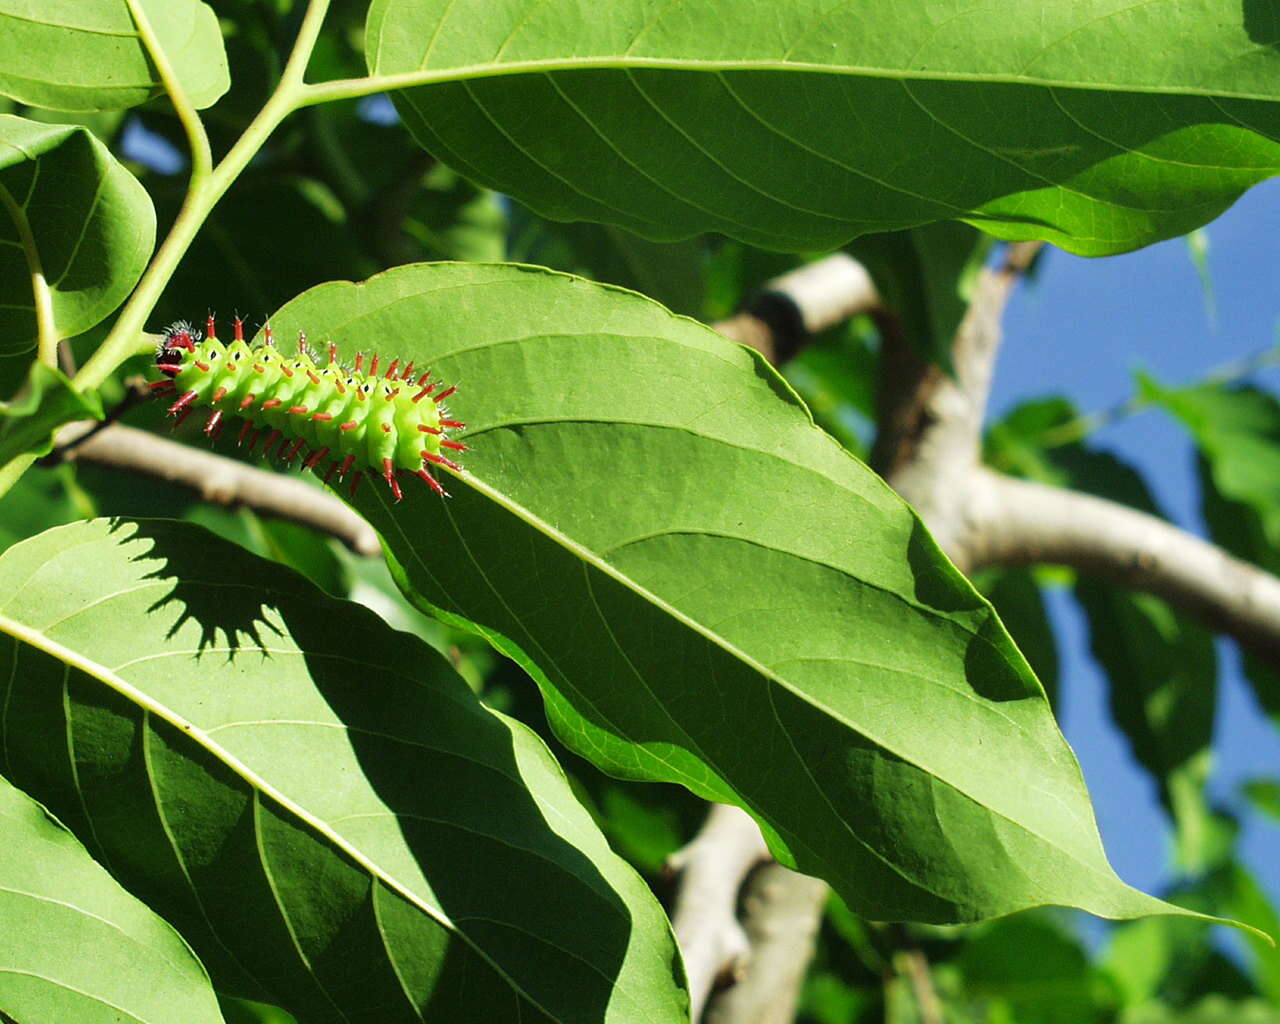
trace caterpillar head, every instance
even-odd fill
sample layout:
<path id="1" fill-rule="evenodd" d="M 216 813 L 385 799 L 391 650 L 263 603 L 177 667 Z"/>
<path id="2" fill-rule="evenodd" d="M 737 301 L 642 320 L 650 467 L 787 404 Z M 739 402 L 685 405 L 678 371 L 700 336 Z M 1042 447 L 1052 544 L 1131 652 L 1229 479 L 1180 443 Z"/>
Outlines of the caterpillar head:
<path id="1" fill-rule="evenodd" d="M 201 334 L 189 321 L 181 320 L 175 322 L 164 329 L 156 353 L 156 361 L 158 368 L 172 376 L 177 372 L 176 367 L 181 364 L 186 355 L 194 351 L 201 338 Z"/>

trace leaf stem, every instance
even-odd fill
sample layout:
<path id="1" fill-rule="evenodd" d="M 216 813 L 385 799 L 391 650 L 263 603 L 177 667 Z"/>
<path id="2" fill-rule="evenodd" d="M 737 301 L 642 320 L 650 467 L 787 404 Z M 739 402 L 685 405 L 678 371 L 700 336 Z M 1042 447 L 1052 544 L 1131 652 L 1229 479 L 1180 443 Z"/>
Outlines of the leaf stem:
<path id="1" fill-rule="evenodd" d="M 13 485 L 39 457 L 36 453 L 26 452 L 15 457 L 7 463 L 0 466 L 0 496 L 6 494 Z"/>
<path id="2" fill-rule="evenodd" d="M 171 230 L 103 343 L 74 379 L 75 386 L 82 391 L 98 387 L 126 357 L 150 348 L 150 339 L 143 344 L 145 322 L 209 213 L 285 117 L 306 104 L 304 76 L 330 0 L 311 0 L 281 79 L 270 98 L 222 160 L 204 175 L 198 174 L 198 163 L 193 153 L 193 168 L 186 198 Z M 129 0 L 132 9 L 138 0 Z"/>
<path id="3" fill-rule="evenodd" d="M 1098 430 L 1143 412 L 1154 406 L 1155 400 L 1145 395 L 1135 394 L 1107 408 L 1078 416 L 1044 432 L 1039 442 L 1047 449 L 1077 442 Z M 1221 365 L 1208 371 L 1198 386 L 1224 387 L 1237 383 L 1260 371 L 1280 366 L 1280 340 L 1269 347 Z"/>
<path id="4" fill-rule="evenodd" d="M 57 347 L 59 340 L 52 300 L 52 294 L 44 273 L 39 250 L 25 210 L 14 198 L 4 185 L 0 183 L 0 204 L 9 214 L 15 226 L 30 272 L 34 309 L 36 319 L 39 361 L 51 367 L 57 368 Z"/>
<path id="5" fill-rule="evenodd" d="M 187 136 L 192 158 L 191 188 L 198 186 L 212 171 L 212 154 L 209 139 L 203 123 L 167 56 L 147 17 L 140 0 L 125 0 L 139 34 L 159 74 L 164 87 Z"/>

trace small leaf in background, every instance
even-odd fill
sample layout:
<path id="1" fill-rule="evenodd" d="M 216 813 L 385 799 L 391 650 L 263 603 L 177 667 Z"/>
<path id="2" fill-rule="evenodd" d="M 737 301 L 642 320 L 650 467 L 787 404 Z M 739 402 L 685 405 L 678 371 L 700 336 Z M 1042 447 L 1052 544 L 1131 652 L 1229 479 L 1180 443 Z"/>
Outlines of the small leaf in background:
<path id="1" fill-rule="evenodd" d="M 1078 939 L 1043 914 L 1023 913 L 983 926 L 970 936 L 954 962 L 963 979 L 966 1000 L 987 1005 L 988 1019 L 1000 1019 L 998 1007 L 1003 1007 L 1009 1021 L 1033 1021 L 1037 1024 L 1073 1024 L 1094 1019 L 1099 1010 L 1094 972 Z"/>
<path id="2" fill-rule="evenodd" d="M 435 163 L 412 189 L 412 197 L 402 229 L 422 247 L 423 254 L 412 256 L 411 260 L 430 258 L 473 261 L 491 261 L 505 259 L 508 221 L 503 202 L 497 194 L 477 187 L 443 164 Z M 403 136 L 397 131 L 396 138 L 403 142 Z"/>
<path id="3" fill-rule="evenodd" d="M 0 401 L 0 466 L 23 453 L 47 454 L 53 447 L 53 433 L 62 425 L 78 419 L 101 419 L 104 413 L 98 395 L 78 393 L 61 371 L 41 363 L 32 363 L 26 385 L 21 389 L 20 397 L 10 402 Z"/>
<path id="4" fill-rule="evenodd" d="M 715 0 L 669 6 L 637 0 L 616 0 L 584 17 L 574 0 L 517 0 L 497 8 L 488 0 L 373 0 L 365 33 L 370 71 L 380 75 L 431 72 L 433 83 L 392 93 L 402 119 L 423 148 L 475 181 L 521 200 L 546 218 L 606 222 L 664 242 L 715 231 L 757 246 L 797 252 L 830 250 L 861 234 L 914 228 L 932 221 L 966 220 L 1005 239 L 1043 238 L 1084 256 L 1121 252 L 1195 229 L 1226 209 L 1247 188 L 1280 172 L 1280 139 L 1269 98 L 1280 94 L 1269 25 L 1260 35 L 1219 5 L 1174 6 L 1153 23 L 1139 7 L 1097 18 L 1088 6 L 1009 4 L 954 8 L 918 2 L 879 5 L 873 18 L 860 6 L 796 0 L 783 6 Z"/>
<path id="5" fill-rule="evenodd" d="M 227 996 L 219 996 L 219 1002 L 227 1024 L 298 1024 L 297 1019 L 285 1011 L 271 1005 Z"/>
<path id="6" fill-rule="evenodd" d="M 52 472 L 26 472 L 0 500 L 0 550 L 45 530 L 78 519 L 81 513 L 76 499 L 71 468 L 63 466 Z"/>
<path id="7" fill-rule="evenodd" d="M 31 105 L 71 111 L 113 110 L 139 105 L 162 91 L 159 77 L 143 44 L 125 0 L 41 0 L 36 5 L 26 0 L 0 0 L 0 94 Z M 199 109 L 212 105 L 228 88 L 229 74 L 218 23 L 211 6 L 194 0 L 140 0 L 148 19 L 191 102 Z"/>
<path id="8" fill-rule="evenodd" d="M 1210 327 L 1215 327 L 1217 320 L 1217 309 L 1215 292 L 1208 258 L 1210 247 L 1209 233 L 1207 229 L 1201 228 L 1189 233 L 1186 237 L 1188 253 L 1196 270 L 1203 293 L 1206 316 Z"/>
<path id="9" fill-rule="evenodd" d="M 610 851 L 544 746 L 527 728 L 484 707 L 444 661 L 415 638 L 389 629 L 364 608 L 328 598 L 307 581 L 185 523 L 97 520 L 48 531 L 0 555 L 0 750 L 6 775 L 52 806 L 132 890 L 177 927 L 199 952 L 220 991 L 282 1006 L 304 1021 L 375 1019 L 385 1022 L 535 1020 L 679 1022 L 687 1012 L 678 954 L 662 909 L 637 874 Z"/>
<path id="10" fill-rule="evenodd" d="M 244 182 L 216 208 L 173 277 L 150 321 L 156 330 L 180 318 L 197 322 L 213 311 L 224 326 L 235 312 L 243 316 L 251 330 L 261 324 L 274 306 L 320 279 L 363 276 L 375 266 L 362 256 L 344 212 L 323 183 L 293 174 L 264 174 Z M 164 214 L 175 215 L 178 205 L 173 200 L 163 207 Z M 244 258 L 247 248 L 254 249 L 253 259 Z"/>
<path id="11" fill-rule="evenodd" d="M 0 777 L 0 966 L 0 1010 L 23 1024 L 48 1021 L 81 1024 L 116 1024 L 125 1018 L 157 1024 L 223 1024 L 216 998 L 201 963 L 170 925 L 123 889 L 44 808 Z"/>
<path id="12" fill-rule="evenodd" d="M 861 318 L 845 327 L 825 332 L 814 338 L 780 369 L 812 412 L 815 422 L 835 438 L 847 451 L 864 458 L 873 437 L 879 358 L 878 345 L 871 339 L 875 331 Z"/>
<path id="13" fill-rule="evenodd" d="M 707 256 L 707 245 L 701 238 L 671 243 L 653 242 L 618 227 L 588 223 L 560 223 L 544 219 L 513 203 L 510 250 L 506 257 L 513 261 L 534 263 L 639 291 L 675 312 L 699 317 L 705 305 L 703 269 Z"/>
<path id="14" fill-rule="evenodd" d="M 1250 386 L 1230 387 L 1211 385 L 1167 390 L 1148 375 L 1138 375 L 1140 393 L 1180 421 L 1190 433 L 1199 451 L 1198 463 L 1203 514 L 1213 540 L 1233 554 L 1274 573 L 1280 573 L 1280 402 L 1272 394 Z M 1246 675 L 1262 708 L 1275 720 L 1280 720 L 1280 673 L 1268 662 L 1247 649 L 1243 650 Z"/>
<path id="15" fill-rule="evenodd" d="M 1255 778 L 1249 780 L 1241 786 L 1241 790 L 1255 808 L 1275 821 L 1280 823 L 1280 779 L 1270 778 Z"/>
<path id="16" fill-rule="evenodd" d="M 1198 871 L 1208 866 L 1212 844 L 1205 790 L 1211 768 L 1217 668 L 1212 635 L 1176 614 L 1167 604 L 1150 595 L 1133 593 L 1106 582 L 1081 578 L 1074 590 L 1089 623 L 1091 653 L 1106 673 L 1112 719 L 1128 739 L 1133 755 L 1159 784 L 1161 800 L 1175 824 L 1179 863 L 1187 870 Z"/>
<path id="17" fill-rule="evenodd" d="M 450 478 L 448 502 L 414 487 L 395 505 L 383 488 L 366 487 L 355 501 L 387 542 L 397 578 L 413 601 L 486 636 L 538 680 L 557 736 L 612 775 L 681 783 L 701 796 L 743 804 L 759 817 L 778 856 L 832 882 L 851 906 L 876 917 L 957 922 L 1055 901 L 1118 917 L 1172 909 L 1121 884 L 1105 860 L 1078 766 L 1058 731 L 1042 689 L 987 605 L 939 552 L 911 511 L 876 477 L 817 429 L 789 389 L 757 355 L 636 295 L 531 267 L 447 264 L 399 267 L 360 284 L 335 282 L 309 290 L 272 317 L 282 336 L 322 324 L 344 351 L 379 346 L 463 387 L 449 406 L 468 426 L 464 473 Z"/>
<path id="18" fill-rule="evenodd" d="M 155 236 L 155 213 L 146 191 L 90 131 L 74 126 L 44 124 L 8 115 L 0 117 L 0 398 L 11 397 L 35 355 L 38 334 L 32 278 L 38 274 L 49 290 L 54 328 L 59 339 L 85 331 L 115 310 L 137 283 L 151 255 Z"/>
<path id="19" fill-rule="evenodd" d="M 1218 491 L 1225 499 L 1250 506 L 1261 518 L 1265 535 L 1272 548 L 1280 548 L 1280 401 L 1267 392 L 1246 386 L 1232 388 L 1210 385 L 1179 389 L 1165 389 L 1147 374 L 1138 375 L 1140 394 L 1175 417 L 1190 432 L 1207 464 Z"/>

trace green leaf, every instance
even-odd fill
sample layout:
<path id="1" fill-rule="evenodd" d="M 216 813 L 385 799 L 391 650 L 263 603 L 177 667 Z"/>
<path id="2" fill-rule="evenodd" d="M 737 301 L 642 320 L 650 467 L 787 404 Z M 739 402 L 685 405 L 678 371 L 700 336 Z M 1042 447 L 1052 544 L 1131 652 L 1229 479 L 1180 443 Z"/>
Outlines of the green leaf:
<path id="1" fill-rule="evenodd" d="M 951 351 L 953 339 L 967 310 L 977 274 L 990 247 L 991 239 L 968 225 L 952 222 L 941 222 L 901 232 L 867 235 L 850 244 L 849 251 L 866 265 L 884 302 L 896 315 L 906 337 L 920 356 L 952 372 Z"/>
<path id="2" fill-rule="evenodd" d="M 1158 783 L 1161 799 L 1176 824 L 1179 860 L 1188 870 L 1199 871 L 1209 865 L 1215 844 L 1205 790 L 1211 770 L 1217 667 L 1212 635 L 1174 613 L 1168 605 L 1150 595 L 1134 593 L 1088 577 L 1077 582 L 1075 592 L 1089 623 L 1091 652 L 1108 676 L 1111 717 L 1128 738 L 1133 755 Z"/>
<path id="3" fill-rule="evenodd" d="M 997 569 L 984 572 L 973 582 L 995 608 L 1001 620 L 1041 682 L 1056 713 L 1058 709 L 1059 671 L 1057 644 L 1041 590 L 1032 571 L 1025 569 Z"/>
<path id="4" fill-rule="evenodd" d="M 1254 808 L 1275 821 L 1280 823 L 1280 779 L 1272 778 L 1252 778 L 1242 785 L 1241 789 Z"/>
<path id="5" fill-rule="evenodd" d="M 102 403 L 95 393 L 83 394 L 76 391 L 69 380 L 58 370 L 36 362 L 31 368 L 29 379 L 19 398 L 11 402 L 0 402 L 0 466 L 25 453 L 47 454 L 53 447 L 53 432 L 65 423 L 84 418 L 102 419 L 103 415 Z"/>
<path id="6" fill-rule="evenodd" d="M 679 782 L 702 797 L 744 805 L 762 822 L 773 851 L 786 863 L 828 879 L 856 910 L 876 919 L 969 920 L 1057 902 L 1115 917 L 1173 910 L 1123 885 L 1107 865 L 1077 763 L 1054 723 L 1042 689 L 985 602 L 944 558 L 908 506 L 815 426 L 789 389 L 756 354 L 637 295 L 532 268 L 497 265 L 423 265 L 398 268 L 359 284 L 332 282 L 305 293 L 271 318 L 280 335 L 322 330 L 347 353 L 375 345 L 463 386 L 450 411 L 470 424 L 465 474 L 448 479 L 451 501 L 415 485 L 397 506 L 384 486 L 366 487 L 356 503 L 381 533 L 406 593 L 454 623 L 471 623 L 540 682 L 553 727 L 569 746 L 619 777 Z"/>
<path id="7" fill-rule="evenodd" d="M 575 0 L 373 0 L 366 35 L 369 66 L 376 75 L 419 75 L 426 84 L 394 94 L 404 121 L 423 147 L 478 182 L 515 196 L 547 217 L 608 222 L 662 241 L 713 230 L 757 245 L 794 251 L 833 249 L 858 234 L 908 228 L 936 220 L 965 219 L 1004 239 L 1043 238 L 1079 254 L 1106 255 L 1182 234 L 1214 218 L 1250 186 L 1280 172 L 1280 76 L 1272 26 L 1241 18 L 1237 0 L 1149 8 L 1116 2 L 1037 4 L 912 0 L 871 8 L 822 0 L 746 5 L 729 0 L 682 4 L 619 0 L 585 13 Z"/>
<path id="8" fill-rule="evenodd" d="M 1021 914 L 985 926 L 968 940 L 956 962 L 964 977 L 966 995 L 1002 1001 L 1012 1010 L 1010 1020 L 1050 1024 L 1074 1024 L 1095 1019 L 1098 1011 L 1095 998 L 1093 973 L 1080 943 L 1051 921 L 1041 916 Z"/>
<path id="9" fill-rule="evenodd" d="M 20 1021 L 73 1021 L 77 1024 L 113 1024 L 126 1019 L 164 1024 L 223 1024 L 216 999 L 200 961 L 172 928 L 124 890 L 46 810 L 0 777 L 0 928 L 0 1010 Z"/>
<path id="10" fill-rule="evenodd" d="M 36 308 L 39 294 L 47 287 L 55 340 L 74 336 L 104 319 L 124 300 L 139 279 L 153 250 L 156 217 L 145 189 L 86 128 L 46 124 L 0 114 L 0 399 L 12 395 L 35 355 L 38 335 Z"/>
<path id="11" fill-rule="evenodd" d="M 1182 389 L 1166 389 L 1147 375 L 1138 375 L 1141 394 L 1171 414 L 1188 429 L 1198 448 L 1203 514 L 1213 540 L 1239 558 L 1251 561 L 1272 573 L 1280 573 L 1280 480 L 1271 475 L 1280 472 L 1280 401 L 1268 393 L 1248 386 L 1230 389 L 1212 384 Z M 1245 672 L 1263 709 L 1274 719 L 1280 722 L 1280 673 L 1268 662 L 1247 649 L 1244 653 Z"/>
<path id="12" fill-rule="evenodd" d="M 636 874 L 610 851 L 544 746 L 528 729 L 483 707 L 443 659 L 410 635 L 393 632 L 364 608 L 327 598 L 305 580 L 189 525 L 165 521 L 96 520 L 47 532 L 0 555 L 0 765 L 13 780 L 53 808 L 116 876 L 178 928 L 200 954 L 221 992 L 278 1004 L 306 1022 L 377 1021 L 679 1021 L 686 1010 L 678 955 L 661 909 Z"/>
<path id="13" fill-rule="evenodd" d="M 1149 376 L 1139 374 L 1140 393 L 1175 417 L 1191 434 L 1206 461 L 1215 485 L 1224 499 L 1250 506 L 1261 519 L 1264 534 L 1271 547 L 1280 549 L 1280 402 L 1273 395 L 1252 387 L 1225 388 L 1214 384 L 1181 389 L 1165 389 Z"/>
<path id="14" fill-rule="evenodd" d="M 156 71 L 138 34 L 126 0 L 0 0 L 0 93 L 26 104 L 70 111 L 109 110 L 136 106 L 163 91 Z M 211 7 L 196 0 L 139 0 L 191 102 L 198 108 L 210 106 L 228 89 L 229 73 L 217 19 Z"/>
<path id="15" fill-rule="evenodd" d="M 1233 1000 L 1221 995 L 1209 995 L 1187 1010 L 1176 1010 L 1157 1005 L 1146 1006 L 1126 1014 L 1120 1019 L 1120 1024 L 1280 1024 L 1280 1010 L 1257 999 Z"/>

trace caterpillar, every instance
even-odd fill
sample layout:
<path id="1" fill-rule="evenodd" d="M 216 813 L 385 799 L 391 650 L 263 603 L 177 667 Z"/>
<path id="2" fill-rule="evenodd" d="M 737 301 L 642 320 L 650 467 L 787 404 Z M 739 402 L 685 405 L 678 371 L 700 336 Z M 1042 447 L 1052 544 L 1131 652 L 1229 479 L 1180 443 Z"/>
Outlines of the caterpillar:
<path id="1" fill-rule="evenodd" d="M 448 417 L 443 403 L 457 388 L 437 389 L 428 369 L 415 377 L 412 361 L 402 368 L 394 358 L 381 376 L 376 353 L 365 370 L 363 352 L 356 355 L 353 368 L 339 365 L 336 345 L 329 343 L 327 365 L 318 365 L 309 350 L 305 333 L 299 332 L 297 357 L 288 358 L 275 348 L 271 327 L 264 326 L 262 343 L 252 347 L 245 342 L 241 317 L 234 318 L 234 339 L 227 345 L 218 339 L 213 315 L 207 318 L 204 338 L 189 322 L 179 321 L 166 328 L 157 349 L 156 368 L 166 376 L 150 384 L 153 393 L 178 396 L 166 412 L 182 422 L 198 405 L 212 408 L 203 433 L 216 440 L 228 415 L 245 419 L 237 441 L 253 450 L 263 429 L 269 429 L 262 451 L 267 457 L 279 441 L 278 455 L 287 466 L 307 447 L 301 466 L 315 470 L 328 455 L 333 457 L 323 478 L 326 485 L 335 472 L 341 482 L 354 469 L 349 493 L 354 497 L 365 469 L 374 469 L 386 481 L 397 503 L 403 496 L 396 473 L 404 469 L 421 478 L 442 498 L 449 495 L 426 467 L 436 464 L 458 472 L 462 468 L 441 450 L 466 451 L 468 446 L 448 438 L 447 432 L 466 425 Z"/>

